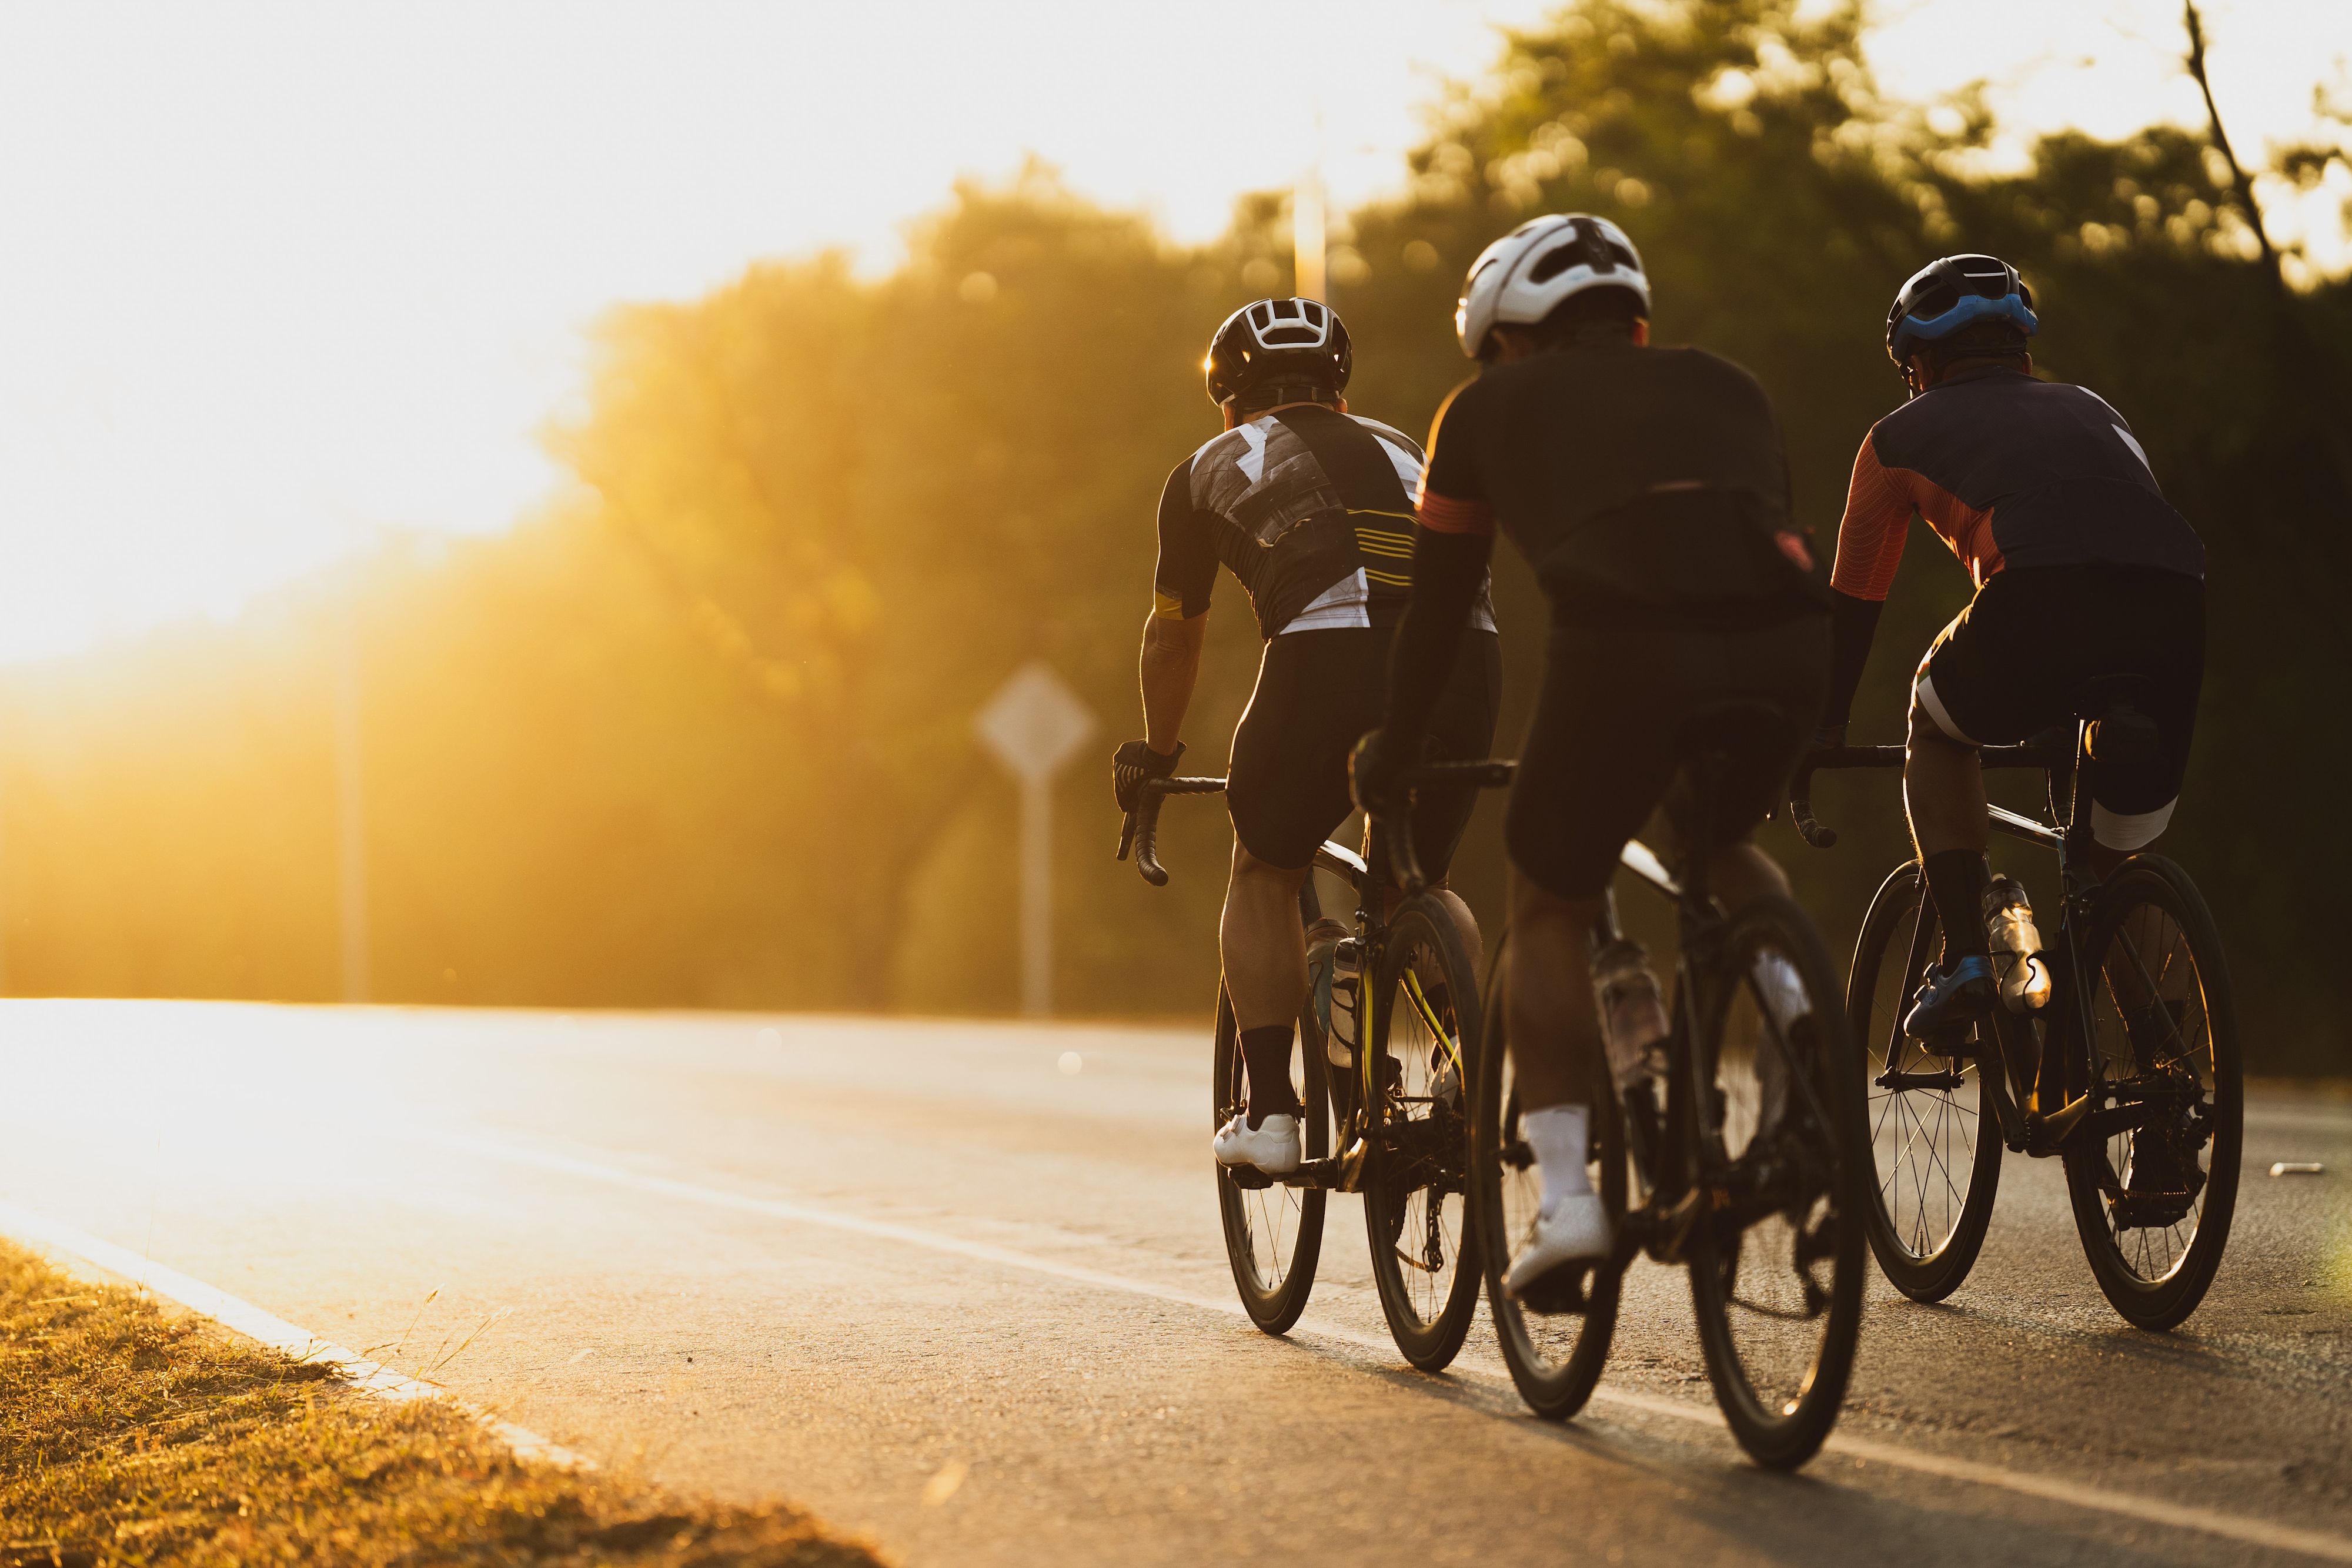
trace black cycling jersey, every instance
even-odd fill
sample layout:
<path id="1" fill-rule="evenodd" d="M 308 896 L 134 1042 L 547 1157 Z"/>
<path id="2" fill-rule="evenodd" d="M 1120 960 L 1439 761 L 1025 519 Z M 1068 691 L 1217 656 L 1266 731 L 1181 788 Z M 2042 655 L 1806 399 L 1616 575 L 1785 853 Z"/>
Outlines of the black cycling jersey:
<path id="1" fill-rule="evenodd" d="M 1913 514 L 1921 515 L 1963 561 L 1979 587 L 2003 569 L 2105 563 L 2201 577 L 2204 549 L 2191 527 L 2163 497 L 2138 442 L 2116 410 L 2086 388 L 2039 380 L 2012 368 L 1993 364 L 1962 369 L 1877 422 L 1859 448 L 1838 539 L 1833 587 L 1854 599 L 1884 601 L 1895 578 Z"/>
<path id="2" fill-rule="evenodd" d="M 1528 557 L 1553 608 L 1549 656 L 1506 821 L 1506 844 L 1518 871 L 1561 897 L 1584 898 L 1603 889 L 1626 840 L 1661 800 L 1676 807 L 1669 789 L 1690 747 L 1727 705 L 1762 706 L 1774 717 L 1741 729 L 1711 828 L 1717 843 L 1737 840 L 1760 821 L 1817 718 L 1827 675 L 1826 588 L 1814 579 L 1807 544 L 1790 525 L 1788 470 L 1770 400 L 1747 371 L 1699 350 L 1654 350 L 1622 340 L 1589 341 L 1495 368 L 1456 392 L 1440 413 L 1421 493 L 1414 588 L 1391 664 L 1387 729 L 1400 742 L 1417 738 L 1436 703 L 1436 685 L 1497 524 Z"/>
<path id="3" fill-rule="evenodd" d="M 1250 596 L 1263 635 L 1317 629 L 1393 624 L 1411 583 L 1413 514 L 1411 492 L 1422 465 L 1422 451 L 1410 438 L 1385 424 L 1319 405 L 1301 403 L 1262 415 L 1210 440 L 1171 473 L 1160 504 L 1154 608 L 1161 616 L 1187 620 L 1207 612 L 1219 560 L 1232 568 Z M 1482 601 L 1476 620 L 1491 632 L 1491 611 Z"/>
<path id="4" fill-rule="evenodd" d="M 1745 369 L 1698 349 L 1649 349 L 1622 339 L 1585 343 L 1494 368 L 1455 392 L 1437 416 L 1419 519 L 1435 532 L 1487 532 L 1498 522 L 1531 562 L 1556 611 L 1587 616 L 1619 608 L 1767 620 L 1819 608 L 1826 598 L 1807 576 L 1811 557 L 1790 523 L 1790 477 L 1776 414 L 1763 389 Z"/>

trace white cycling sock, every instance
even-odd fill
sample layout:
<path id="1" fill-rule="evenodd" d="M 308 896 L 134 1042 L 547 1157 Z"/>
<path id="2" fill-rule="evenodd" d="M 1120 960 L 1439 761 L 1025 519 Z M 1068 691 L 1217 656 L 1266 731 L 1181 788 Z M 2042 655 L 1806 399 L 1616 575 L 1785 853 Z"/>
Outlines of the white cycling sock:
<path id="1" fill-rule="evenodd" d="M 1521 1130 L 1536 1157 L 1542 1183 L 1540 1210 L 1548 1215 L 1563 1197 L 1589 1195 L 1592 1190 L 1587 1167 L 1589 1110 L 1585 1104 L 1559 1104 L 1526 1113 L 1521 1116 Z"/>

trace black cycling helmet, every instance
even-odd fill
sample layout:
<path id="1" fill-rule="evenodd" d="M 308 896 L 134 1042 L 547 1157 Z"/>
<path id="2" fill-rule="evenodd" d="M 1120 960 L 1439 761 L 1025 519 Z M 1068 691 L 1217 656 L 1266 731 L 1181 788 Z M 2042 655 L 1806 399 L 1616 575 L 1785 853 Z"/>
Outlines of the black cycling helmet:
<path id="1" fill-rule="evenodd" d="M 1979 321 L 2004 321 L 2023 339 L 2039 330 L 2031 292 L 2014 267 L 1998 258 L 1979 254 L 1942 257 L 1916 273 L 1901 288 L 1887 317 L 1885 345 L 1891 359 L 1903 367 L 1923 343 L 1940 340 Z"/>
<path id="2" fill-rule="evenodd" d="M 1215 404 L 1276 387 L 1298 389 L 1297 402 L 1315 396 L 1337 396 L 1346 389 L 1353 366 L 1349 338 L 1337 312 L 1315 299 L 1289 298 L 1259 300 L 1236 311 L 1223 322 L 1213 336 L 1203 363 L 1209 396 Z"/>

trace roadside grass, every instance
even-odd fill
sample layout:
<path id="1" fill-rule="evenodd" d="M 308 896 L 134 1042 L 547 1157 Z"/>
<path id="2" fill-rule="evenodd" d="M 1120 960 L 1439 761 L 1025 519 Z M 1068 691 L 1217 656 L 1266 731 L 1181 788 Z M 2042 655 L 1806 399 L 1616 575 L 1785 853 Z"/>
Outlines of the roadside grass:
<path id="1" fill-rule="evenodd" d="M 204 1320 L 169 1312 L 131 1290 L 86 1284 L 0 1241 L 0 1568 L 97 1568 L 100 1564 L 242 1565 L 259 1563 L 615 1565 L 675 1568 L 872 1568 L 879 1561 L 866 1546 L 833 1537 L 810 1515 L 784 1507 L 737 1508 L 698 1501 L 622 1478 L 521 1462 L 467 1413 L 437 1401 L 385 1402 L 353 1393 L 327 1371 L 238 1339 Z"/>

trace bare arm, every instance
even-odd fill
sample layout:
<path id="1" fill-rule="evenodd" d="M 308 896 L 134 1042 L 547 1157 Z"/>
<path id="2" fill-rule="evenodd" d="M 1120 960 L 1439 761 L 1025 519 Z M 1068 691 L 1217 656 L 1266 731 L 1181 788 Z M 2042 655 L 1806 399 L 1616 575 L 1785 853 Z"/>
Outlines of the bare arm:
<path id="1" fill-rule="evenodd" d="M 1175 751 L 1181 725 L 1196 685 L 1207 622 L 1206 613 L 1180 621 L 1156 613 L 1146 621 L 1139 659 L 1139 675 L 1148 747 L 1163 757 Z"/>

